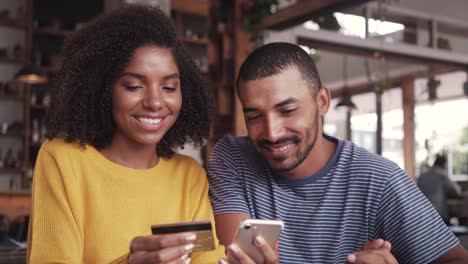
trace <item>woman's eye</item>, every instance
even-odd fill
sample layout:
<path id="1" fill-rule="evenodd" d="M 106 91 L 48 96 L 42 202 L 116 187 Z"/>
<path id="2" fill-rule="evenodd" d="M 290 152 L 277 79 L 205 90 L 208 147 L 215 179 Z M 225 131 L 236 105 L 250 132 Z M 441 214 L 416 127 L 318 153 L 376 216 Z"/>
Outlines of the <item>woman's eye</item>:
<path id="1" fill-rule="evenodd" d="M 172 92 L 176 91 L 176 88 L 174 87 L 167 86 L 163 86 L 162 89 L 168 92 Z"/>
<path id="2" fill-rule="evenodd" d="M 124 85 L 124 86 L 127 90 L 132 91 L 136 90 L 140 88 L 142 88 L 142 86 L 136 85 Z"/>

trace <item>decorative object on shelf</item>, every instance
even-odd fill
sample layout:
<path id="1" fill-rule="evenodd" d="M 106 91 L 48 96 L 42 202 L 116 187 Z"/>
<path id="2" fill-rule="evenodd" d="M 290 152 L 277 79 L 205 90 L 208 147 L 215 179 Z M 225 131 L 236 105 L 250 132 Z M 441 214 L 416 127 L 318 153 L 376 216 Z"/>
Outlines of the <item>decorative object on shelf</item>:
<path id="1" fill-rule="evenodd" d="M 6 122 L 2 122 L 1 125 L 0 133 L 4 135 L 8 133 L 8 123 Z"/>
<path id="2" fill-rule="evenodd" d="M 3 161 L 4 167 L 5 168 L 15 168 L 16 166 L 16 161 L 13 155 L 13 152 L 11 148 L 10 147 L 7 151 Z"/>
<path id="3" fill-rule="evenodd" d="M 38 119 L 34 119 L 32 124 L 32 128 L 31 141 L 33 145 L 35 145 L 39 144 L 40 140 L 40 132 L 39 123 Z"/>
<path id="4" fill-rule="evenodd" d="M 50 106 L 51 97 L 49 92 L 47 91 L 46 91 L 43 96 L 42 103 L 43 106 L 48 107 Z"/>
<path id="5" fill-rule="evenodd" d="M 24 67 L 19 70 L 15 77 L 17 80 L 27 84 L 37 84 L 46 83 L 48 80 L 44 73 L 38 68 L 34 66 L 30 65 Z"/>
<path id="6" fill-rule="evenodd" d="M 40 138 L 39 140 L 41 143 L 45 141 L 46 139 L 47 128 L 46 127 L 46 122 L 45 118 L 41 121 L 40 130 Z"/>
<path id="7" fill-rule="evenodd" d="M 4 10 L 0 10 L 0 21 L 6 21 L 11 20 L 10 13 L 10 11 L 6 9 L 2 9 Z"/>
<path id="8" fill-rule="evenodd" d="M 15 167 L 20 168 L 22 168 L 24 163 L 23 158 L 24 160 L 24 153 L 22 148 L 20 148 L 19 150 L 18 148 L 16 162 Z"/>
<path id="9" fill-rule="evenodd" d="M 278 5 L 279 0 L 260 0 L 256 1 L 252 0 L 244 0 L 241 5 L 241 9 L 243 21 L 243 27 L 245 31 L 252 33 L 252 38 L 250 39 L 254 42 L 258 42 L 261 37 L 261 31 L 258 29 L 263 20 L 263 18 L 273 13 L 272 11 L 276 10 L 276 6 Z"/>
<path id="10" fill-rule="evenodd" d="M 7 49 L 2 47 L 1 49 L 0 47 L 0 58 L 6 58 L 8 57 L 8 53 Z"/>
<path id="11" fill-rule="evenodd" d="M 18 43 L 14 45 L 13 50 L 13 58 L 18 59 L 24 59 L 24 49 L 21 44 Z"/>
<path id="12" fill-rule="evenodd" d="M 1 82 L 0 83 L 0 96 L 3 96 L 5 94 L 6 84 L 7 83 Z"/>

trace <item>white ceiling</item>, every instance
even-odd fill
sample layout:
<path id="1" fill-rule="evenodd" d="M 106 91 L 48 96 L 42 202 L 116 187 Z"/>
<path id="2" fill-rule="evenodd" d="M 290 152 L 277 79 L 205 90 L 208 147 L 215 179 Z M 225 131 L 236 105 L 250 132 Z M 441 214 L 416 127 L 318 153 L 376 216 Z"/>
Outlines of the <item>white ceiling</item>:
<path id="1" fill-rule="evenodd" d="M 371 71 L 371 75 L 373 79 L 377 78 L 382 72 L 386 72 L 391 76 L 401 76 L 413 72 L 425 72 L 427 69 L 427 65 L 422 64 L 397 61 L 381 61 L 353 55 L 347 55 L 347 60 L 346 73 L 347 77 L 346 84 L 351 85 L 367 81 L 364 61 L 368 59 Z M 461 24 L 468 24 L 468 0 L 449 0 L 445 1 L 435 0 L 395 0 L 391 2 L 390 7 L 401 8 L 405 10 L 412 10 L 419 15 L 423 15 L 427 14 L 427 18 L 434 17 L 453 21 L 460 20 Z M 323 82 L 329 86 L 331 90 L 343 88 L 343 80 L 344 72 L 343 68 L 344 54 L 323 50 L 318 50 L 319 59 L 317 65 Z M 267 33 L 265 38 L 266 42 L 281 41 L 296 42 L 297 37 L 304 33 L 303 25 L 282 31 L 272 31 Z M 468 55 L 468 39 L 460 36 L 443 35 L 449 39 L 452 49 L 449 53 L 455 52 L 458 54 Z M 417 32 L 418 38 L 418 45 L 422 48 L 428 43 L 429 35 L 427 29 L 422 29 Z M 355 12 L 359 13 L 362 8 L 355 8 Z M 309 31 L 311 36 L 319 34 Z M 376 0 L 367 4 L 375 5 Z"/>
<path id="2" fill-rule="evenodd" d="M 411 0 L 393 0 L 391 5 L 405 8 L 415 10 L 419 12 L 423 12 L 429 14 L 427 15 L 443 16 L 468 22 L 468 0 Z"/>

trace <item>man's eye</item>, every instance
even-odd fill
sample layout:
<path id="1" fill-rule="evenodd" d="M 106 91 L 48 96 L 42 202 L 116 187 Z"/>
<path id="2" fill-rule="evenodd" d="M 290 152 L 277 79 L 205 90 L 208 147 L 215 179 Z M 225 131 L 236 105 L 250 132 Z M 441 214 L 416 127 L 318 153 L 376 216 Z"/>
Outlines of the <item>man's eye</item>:
<path id="1" fill-rule="evenodd" d="M 248 121 L 252 121 L 260 118 L 260 115 L 250 115 L 246 116 L 246 117 Z"/>
<path id="2" fill-rule="evenodd" d="M 283 110 L 282 113 L 285 114 L 290 114 L 296 111 L 298 109 L 285 109 L 287 110 Z"/>

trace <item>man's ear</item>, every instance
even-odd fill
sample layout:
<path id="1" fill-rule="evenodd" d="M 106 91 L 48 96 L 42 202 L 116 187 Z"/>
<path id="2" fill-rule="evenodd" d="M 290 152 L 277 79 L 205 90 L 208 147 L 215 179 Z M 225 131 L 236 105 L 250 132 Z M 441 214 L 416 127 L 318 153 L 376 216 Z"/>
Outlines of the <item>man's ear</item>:
<path id="1" fill-rule="evenodd" d="M 319 115 L 322 117 L 327 113 L 330 106 L 330 103 L 331 97 L 329 89 L 326 87 L 321 87 L 318 92 L 316 98 L 317 105 L 318 107 Z"/>

